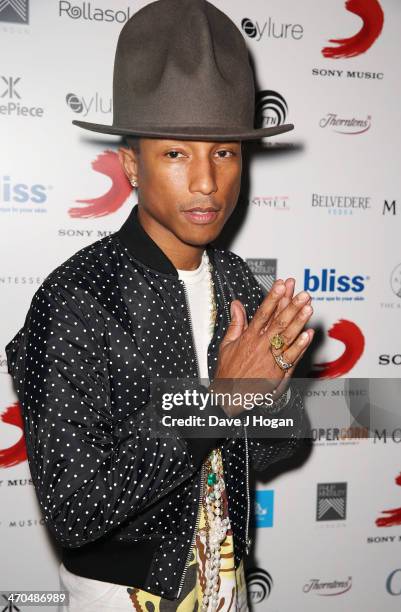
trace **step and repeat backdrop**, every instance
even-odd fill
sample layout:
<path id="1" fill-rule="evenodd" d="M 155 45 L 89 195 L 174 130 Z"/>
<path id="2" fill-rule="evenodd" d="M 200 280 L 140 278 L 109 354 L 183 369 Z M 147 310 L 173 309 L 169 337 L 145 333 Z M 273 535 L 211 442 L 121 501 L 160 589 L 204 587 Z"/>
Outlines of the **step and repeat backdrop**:
<path id="1" fill-rule="evenodd" d="M 356 611 L 399 610 L 401 606 L 401 431 L 398 406 L 401 393 L 401 260 L 400 101 L 401 5 L 398 0 L 254 0 L 217 0 L 213 3 L 229 15 L 241 31 L 251 54 L 257 80 L 256 123 L 260 126 L 294 122 L 295 130 L 248 148 L 237 226 L 228 247 L 245 259 L 266 292 L 275 278 L 295 277 L 297 290 L 306 289 L 313 295 L 315 340 L 308 356 L 305 402 L 311 424 L 310 443 L 299 457 L 256 477 L 252 484 L 252 523 L 255 541 L 247 565 L 248 592 L 254 610 L 271 612 L 336 610 Z M 23 324 L 34 292 L 53 269 L 79 249 L 119 229 L 137 200 L 119 165 L 117 150 L 123 144 L 118 138 L 84 131 L 70 123 L 76 119 L 112 124 L 112 77 L 115 47 L 122 25 L 147 2 L 124 0 L 0 0 L 0 281 L 1 295 L 0 348 L 0 537 L 1 545 L 0 590 L 58 589 L 58 551 L 49 538 L 38 508 L 27 462 L 18 402 L 7 371 L 5 346 Z M 375 398 L 367 417 L 365 399 L 369 388 Z M 3 597 L 0 608 L 14 610 Z M 385 409 L 391 418 L 374 418 Z"/>

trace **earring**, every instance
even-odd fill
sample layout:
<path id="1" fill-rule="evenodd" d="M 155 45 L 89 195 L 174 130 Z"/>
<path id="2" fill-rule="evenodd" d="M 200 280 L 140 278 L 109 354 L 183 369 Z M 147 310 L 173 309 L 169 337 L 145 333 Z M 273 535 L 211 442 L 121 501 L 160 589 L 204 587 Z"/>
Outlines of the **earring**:
<path id="1" fill-rule="evenodd" d="M 130 182 L 132 186 L 136 188 L 138 185 L 137 181 L 134 177 L 133 179 L 130 179 Z"/>

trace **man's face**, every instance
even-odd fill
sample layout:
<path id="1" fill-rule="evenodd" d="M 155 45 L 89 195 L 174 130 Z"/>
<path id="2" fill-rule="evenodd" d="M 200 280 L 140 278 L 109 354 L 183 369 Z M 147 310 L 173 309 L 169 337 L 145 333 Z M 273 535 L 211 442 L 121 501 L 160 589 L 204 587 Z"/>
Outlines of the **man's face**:
<path id="1" fill-rule="evenodd" d="M 128 177 L 138 179 L 139 203 L 150 217 L 172 233 L 182 242 L 195 246 L 205 245 L 216 238 L 236 206 L 240 189 L 242 166 L 241 142 L 224 142 L 194 141 L 141 138 L 139 156 L 131 149 L 120 149 L 119 156 Z M 195 207 L 204 211 L 211 207 L 209 212 L 189 211 Z"/>

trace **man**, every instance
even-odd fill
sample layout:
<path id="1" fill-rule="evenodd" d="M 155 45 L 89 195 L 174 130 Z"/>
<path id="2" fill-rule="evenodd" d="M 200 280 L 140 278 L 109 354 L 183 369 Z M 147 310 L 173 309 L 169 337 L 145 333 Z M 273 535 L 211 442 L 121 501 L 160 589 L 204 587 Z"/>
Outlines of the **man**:
<path id="1" fill-rule="evenodd" d="M 303 330 L 313 312 L 306 291 L 294 297 L 294 279 L 276 282 L 266 298 L 245 262 L 235 253 L 211 246 L 236 206 L 241 181 L 241 142 L 286 131 L 293 126 L 253 129 L 254 95 L 253 77 L 242 35 L 225 14 L 205 0 L 161 0 L 145 6 L 128 21 L 120 33 L 115 60 L 113 89 L 114 115 L 113 127 L 73 121 L 86 129 L 126 136 L 129 146 L 119 148 L 119 159 L 129 180 L 138 188 L 138 202 L 119 231 L 82 249 L 51 272 L 34 295 L 24 325 L 6 347 L 9 368 L 22 407 L 29 463 L 38 498 L 48 527 L 62 546 L 61 585 L 70 592 L 70 609 L 101 610 L 247 610 L 243 562 L 249 550 L 249 463 L 258 471 L 294 452 L 302 431 L 302 401 L 296 388 L 289 385 L 293 371 L 313 338 L 313 329 Z M 243 417 L 249 413 L 293 419 L 296 425 L 274 439 L 260 427 L 257 435 L 248 436 Z M 251 379 L 273 395 L 274 403 L 244 407 Z M 228 425 L 224 428 L 207 423 L 190 427 L 184 422 L 187 417 L 212 416 Z M 225 394 L 214 404 L 213 391 L 239 391 L 240 404 Z M 182 397 L 186 400 L 171 407 L 164 400 Z M 227 417 L 240 418 L 241 426 L 232 427 Z"/>

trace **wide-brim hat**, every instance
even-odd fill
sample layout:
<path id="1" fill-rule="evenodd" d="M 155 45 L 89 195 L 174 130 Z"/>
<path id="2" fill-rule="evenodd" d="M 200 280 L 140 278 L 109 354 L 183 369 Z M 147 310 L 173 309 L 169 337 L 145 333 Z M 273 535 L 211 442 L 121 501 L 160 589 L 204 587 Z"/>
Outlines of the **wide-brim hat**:
<path id="1" fill-rule="evenodd" d="M 113 78 L 113 125 L 107 125 L 77 120 L 72 120 L 73 124 L 88 130 L 113 135 L 195 140 L 254 140 L 283 133 L 294 129 L 293 123 L 266 127 L 255 127 L 255 83 L 248 51 L 242 33 L 228 16 L 207 0 L 156 0 L 137 11 L 124 25 L 119 36 L 115 54 Z"/>

